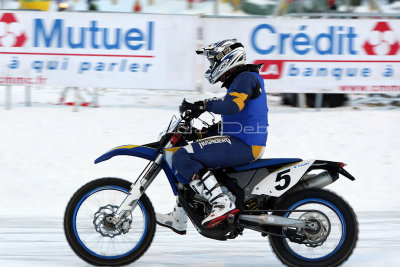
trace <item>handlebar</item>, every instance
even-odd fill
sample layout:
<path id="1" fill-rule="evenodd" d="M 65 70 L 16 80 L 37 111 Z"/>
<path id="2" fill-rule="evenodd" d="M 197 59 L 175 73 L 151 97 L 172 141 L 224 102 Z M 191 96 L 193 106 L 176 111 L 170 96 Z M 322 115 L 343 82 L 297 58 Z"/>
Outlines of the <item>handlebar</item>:
<path id="1" fill-rule="evenodd" d="M 170 126 L 168 126 L 167 130 L 163 132 L 163 136 L 160 135 L 160 140 L 168 141 L 171 136 L 172 135 L 176 133 L 182 136 L 186 139 L 187 136 L 193 134 L 192 130 L 193 131 L 192 122 L 193 119 L 198 119 L 199 115 L 197 114 L 193 114 L 193 110 L 184 110 L 182 107 L 186 104 L 184 103 L 188 103 L 184 98 L 180 107 L 179 106 L 180 117 L 176 118 L 178 120 L 175 120 L 173 124 L 173 128 L 170 128 L 172 121 L 171 119 Z M 204 124 L 208 126 L 209 125 L 200 119 L 199 119 Z"/>

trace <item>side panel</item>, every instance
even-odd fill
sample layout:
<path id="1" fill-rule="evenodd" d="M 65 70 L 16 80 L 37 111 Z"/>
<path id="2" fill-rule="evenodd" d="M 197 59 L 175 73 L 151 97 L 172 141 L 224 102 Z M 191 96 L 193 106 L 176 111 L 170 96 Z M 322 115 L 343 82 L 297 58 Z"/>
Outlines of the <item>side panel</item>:
<path id="1" fill-rule="evenodd" d="M 264 179 L 253 188 L 252 194 L 257 195 L 267 195 L 276 197 L 280 196 L 287 191 L 297 183 L 309 168 L 313 164 L 315 160 L 306 160 L 297 163 L 286 166 L 271 173 Z"/>
<path id="2" fill-rule="evenodd" d="M 185 178 L 176 171 L 172 163 L 172 157 L 175 152 L 182 147 L 174 147 L 172 148 L 164 149 L 164 158 L 165 166 L 174 177 L 178 182 L 182 183 L 187 184 L 188 182 Z M 168 172 L 166 171 L 165 171 L 166 173 Z M 169 177 L 168 177 L 169 179 L 171 178 Z"/>
<path id="3" fill-rule="evenodd" d="M 175 183 L 176 177 L 169 167 L 164 161 L 161 166 L 163 168 L 164 172 L 165 173 L 170 184 L 173 192 L 176 197 L 178 194 L 178 189 Z"/>

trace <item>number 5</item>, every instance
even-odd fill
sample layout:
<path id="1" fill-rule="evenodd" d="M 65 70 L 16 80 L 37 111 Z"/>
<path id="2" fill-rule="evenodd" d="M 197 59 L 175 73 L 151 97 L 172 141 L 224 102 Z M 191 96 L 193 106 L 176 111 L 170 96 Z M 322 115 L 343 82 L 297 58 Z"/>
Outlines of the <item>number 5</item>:
<path id="1" fill-rule="evenodd" d="M 278 185 L 276 186 L 275 187 L 276 190 L 283 190 L 287 188 L 289 186 L 291 178 L 288 174 L 284 175 L 283 174 L 290 172 L 290 169 L 283 171 L 277 174 L 276 182 L 278 182 Z M 284 180 L 284 184 L 283 187 L 280 183 L 281 180 Z"/>

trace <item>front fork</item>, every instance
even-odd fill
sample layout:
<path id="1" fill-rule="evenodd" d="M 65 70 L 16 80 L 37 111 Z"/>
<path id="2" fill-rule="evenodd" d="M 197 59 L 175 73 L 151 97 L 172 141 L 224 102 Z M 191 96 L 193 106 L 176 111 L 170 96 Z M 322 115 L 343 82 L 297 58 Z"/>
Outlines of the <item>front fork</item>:
<path id="1" fill-rule="evenodd" d="M 161 165 L 163 161 L 163 154 L 161 149 L 161 152 L 153 161 L 148 164 L 142 173 L 135 182 L 131 185 L 131 189 L 128 195 L 121 204 L 118 209 L 114 217 L 113 218 L 114 222 L 117 226 L 124 222 L 126 217 L 128 217 L 136 207 L 139 199 L 151 184 L 162 169 Z M 170 140 L 164 148 L 172 147 L 173 144 Z"/>

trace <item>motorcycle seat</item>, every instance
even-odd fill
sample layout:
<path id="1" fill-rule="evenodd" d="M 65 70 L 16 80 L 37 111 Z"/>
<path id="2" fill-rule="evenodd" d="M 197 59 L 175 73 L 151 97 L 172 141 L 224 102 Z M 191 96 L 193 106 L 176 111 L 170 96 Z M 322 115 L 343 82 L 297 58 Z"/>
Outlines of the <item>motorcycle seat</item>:
<path id="1" fill-rule="evenodd" d="M 267 159 L 259 159 L 244 165 L 237 166 L 233 167 L 234 170 L 239 172 L 240 171 L 244 171 L 248 170 L 255 169 L 272 166 L 281 165 L 285 165 L 302 161 L 302 159 L 298 158 L 269 158 Z"/>

